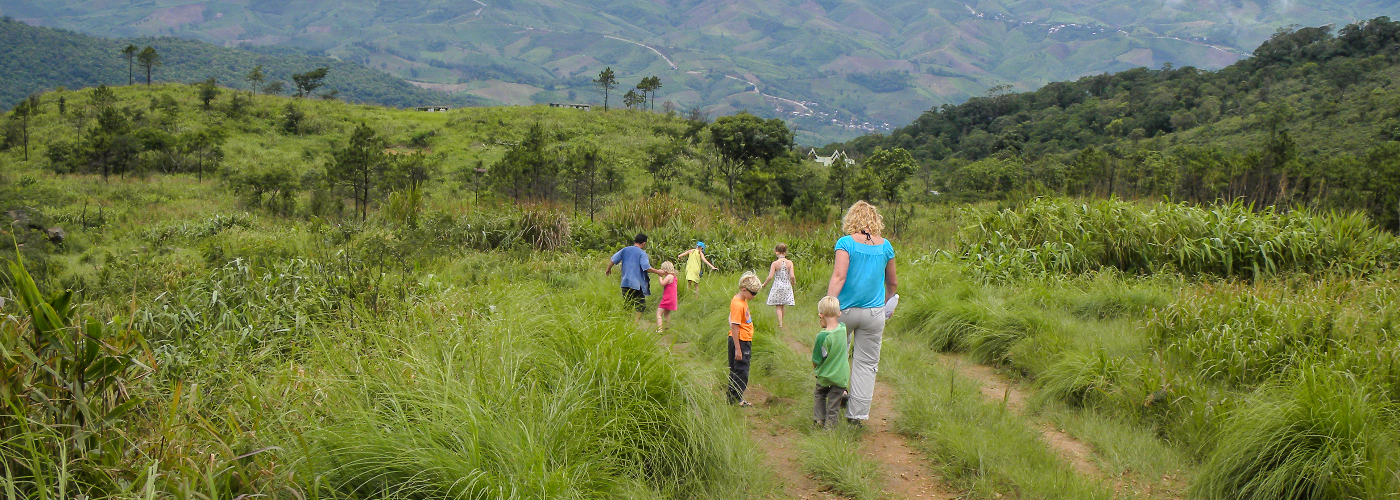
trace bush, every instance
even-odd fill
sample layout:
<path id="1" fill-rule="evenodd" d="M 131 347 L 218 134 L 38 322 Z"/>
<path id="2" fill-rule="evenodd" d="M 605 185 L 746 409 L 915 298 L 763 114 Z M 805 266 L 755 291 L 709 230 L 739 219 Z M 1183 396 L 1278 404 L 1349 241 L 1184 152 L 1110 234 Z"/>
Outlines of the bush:
<path id="1" fill-rule="evenodd" d="M 1313 367 L 1299 372 L 1290 382 L 1262 391 L 1256 402 L 1237 411 L 1223 427 L 1218 443 L 1191 490 L 1192 496 L 1207 499 L 1304 499 L 1379 498 L 1393 495 L 1399 486 L 1394 472 L 1400 463 L 1394 444 L 1398 437 L 1393 426 L 1393 404 L 1383 396 L 1344 374 L 1335 373 L 1321 367 Z"/>

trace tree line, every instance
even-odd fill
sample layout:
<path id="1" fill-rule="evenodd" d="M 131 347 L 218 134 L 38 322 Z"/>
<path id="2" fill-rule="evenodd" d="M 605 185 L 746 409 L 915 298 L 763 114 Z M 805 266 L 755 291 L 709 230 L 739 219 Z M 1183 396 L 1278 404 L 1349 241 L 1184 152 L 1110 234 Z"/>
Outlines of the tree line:
<path id="1" fill-rule="evenodd" d="M 634 108 L 654 110 L 655 93 L 663 86 L 659 76 L 652 75 L 641 79 L 633 89 L 629 89 L 623 96 L 624 105 L 630 109 Z M 604 97 L 604 110 L 609 109 L 609 98 L 611 91 L 619 85 L 615 73 L 610 66 L 600 72 L 597 78 L 591 81 L 598 86 Z"/>
<path id="2" fill-rule="evenodd" d="M 839 207 L 860 198 L 897 204 L 906 200 L 904 194 L 917 166 L 912 156 L 903 148 L 879 149 L 857 164 L 838 163 L 824 170 L 794 148 L 794 134 L 781 119 L 763 119 L 745 112 L 710 121 L 697 108 L 682 118 L 689 126 L 671 131 L 663 143 L 648 148 L 643 166 L 652 179 L 639 190 L 665 194 L 680 184 L 720 198 L 731 212 L 740 215 L 759 215 L 781 210 L 796 219 L 829 220 L 833 203 Z M 486 171 L 493 192 L 518 201 L 564 201 L 592 216 L 601 197 L 622 191 L 627 180 L 615 163 L 584 138 L 558 136 L 535 123 L 520 143 L 511 145 L 506 154 Z"/>
<path id="3" fill-rule="evenodd" d="M 189 83 L 213 77 L 231 86 L 240 86 L 242 77 L 261 64 L 265 86 L 280 82 L 278 86 L 262 89 L 263 93 L 278 94 L 295 90 L 293 75 L 325 66 L 329 71 L 324 88 L 336 88 L 339 98 L 350 101 L 400 107 L 440 104 L 459 106 L 480 105 L 482 100 L 468 95 L 448 95 L 415 87 L 400 79 L 357 63 L 333 59 L 317 53 L 291 47 L 273 46 L 220 47 L 202 41 L 165 37 L 147 37 L 127 39 L 105 39 L 53 28 L 30 26 L 14 20 L 0 20 L 0 106 L 8 108 L 33 93 L 58 88 L 84 88 L 144 81 L 147 73 L 143 53 L 151 57 L 150 80 L 153 85 L 162 81 Z M 139 49 L 129 55 L 125 49 L 130 46 Z"/>
<path id="4" fill-rule="evenodd" d="M 1189 67 L 1140 68 L 1050 84 L 1033 92 L 1009 93 L 1002 86 L 959 105 L 945 105 L 926 112 L 911 124 L 886 135 L 874 135 L 827 147 L 868 157 L 875 148 L 903 147 L 919 162 L 925 199 L 976 200 L 1042 193 L 1132 197 L 1157 197 L 1204 202 L 1239 200 L 1253 204 L 1365 211 L 1375 222 L 1400 231 L 1400 185 L 1392 185 L 1398 168 L 1391 159 L 1400 139 L 1400 91 L 1390 84 L 1400 73 L 1400 23 L 1381 17 L 1341 27 L 1334 35 L 1331 27 L 1283 28 L 1254 51 L 1254 56 L 1215 72 Z"/>

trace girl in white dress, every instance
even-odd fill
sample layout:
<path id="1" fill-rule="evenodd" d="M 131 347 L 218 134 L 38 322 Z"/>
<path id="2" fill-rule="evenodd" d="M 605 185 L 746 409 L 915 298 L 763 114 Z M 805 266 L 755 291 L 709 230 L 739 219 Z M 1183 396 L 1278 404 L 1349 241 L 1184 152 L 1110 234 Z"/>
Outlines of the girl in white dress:
<path id="1" fill-rule="evenodd" d="M 770 266 L 770 272 L 764 283 L 765 288 L 771 283 L 773 284 L 766 302 L 769 306 L 775 306 L 775 310 L 780 329 L 783 327 L 784 310 L 785 306 L 795 305 L 795 298 L 792 284 L 795 280 L 794 266 L 791 260 L 787 259 L 787 245 L 780 243 L 775 246 L 776 259 Z"/>

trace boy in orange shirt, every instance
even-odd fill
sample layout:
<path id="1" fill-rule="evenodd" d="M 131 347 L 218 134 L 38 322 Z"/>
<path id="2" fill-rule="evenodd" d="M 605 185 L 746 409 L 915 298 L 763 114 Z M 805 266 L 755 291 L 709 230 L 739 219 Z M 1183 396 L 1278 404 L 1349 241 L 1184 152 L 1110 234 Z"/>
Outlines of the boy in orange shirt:
<path id="1" fill-rule="evenodd" d="M 730 301 L 728 354 L 730 372 L 728 392 L 728 402 L 743 407 L 753 405 L 742 398 L 747 386 L 751 357 L 751 347 L 754 329 L 748 303 L 762 289 L 762 283 L 753 271 L 743 273 L 739 281 L 739 291 Z"/>

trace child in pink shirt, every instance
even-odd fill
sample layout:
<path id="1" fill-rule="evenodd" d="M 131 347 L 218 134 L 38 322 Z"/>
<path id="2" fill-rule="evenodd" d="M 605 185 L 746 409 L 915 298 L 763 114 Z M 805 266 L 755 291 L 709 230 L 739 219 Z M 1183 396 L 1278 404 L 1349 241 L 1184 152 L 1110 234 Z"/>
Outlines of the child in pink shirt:
<path id="1" fill-rule="evenodd" d="M 669 261 L 666 261 L 661 264 L 660 269 L 663 273 L 659 281 L 663 288 L 662 296 L 658 304 L 657 313 L 657 325 L 658 331 L 664 331 L 665 326 L 669 321 L 669 314 L 677 309 L 678 299 L 677 295 L 678 279 L 678 275 L 673 263 Z"/>

